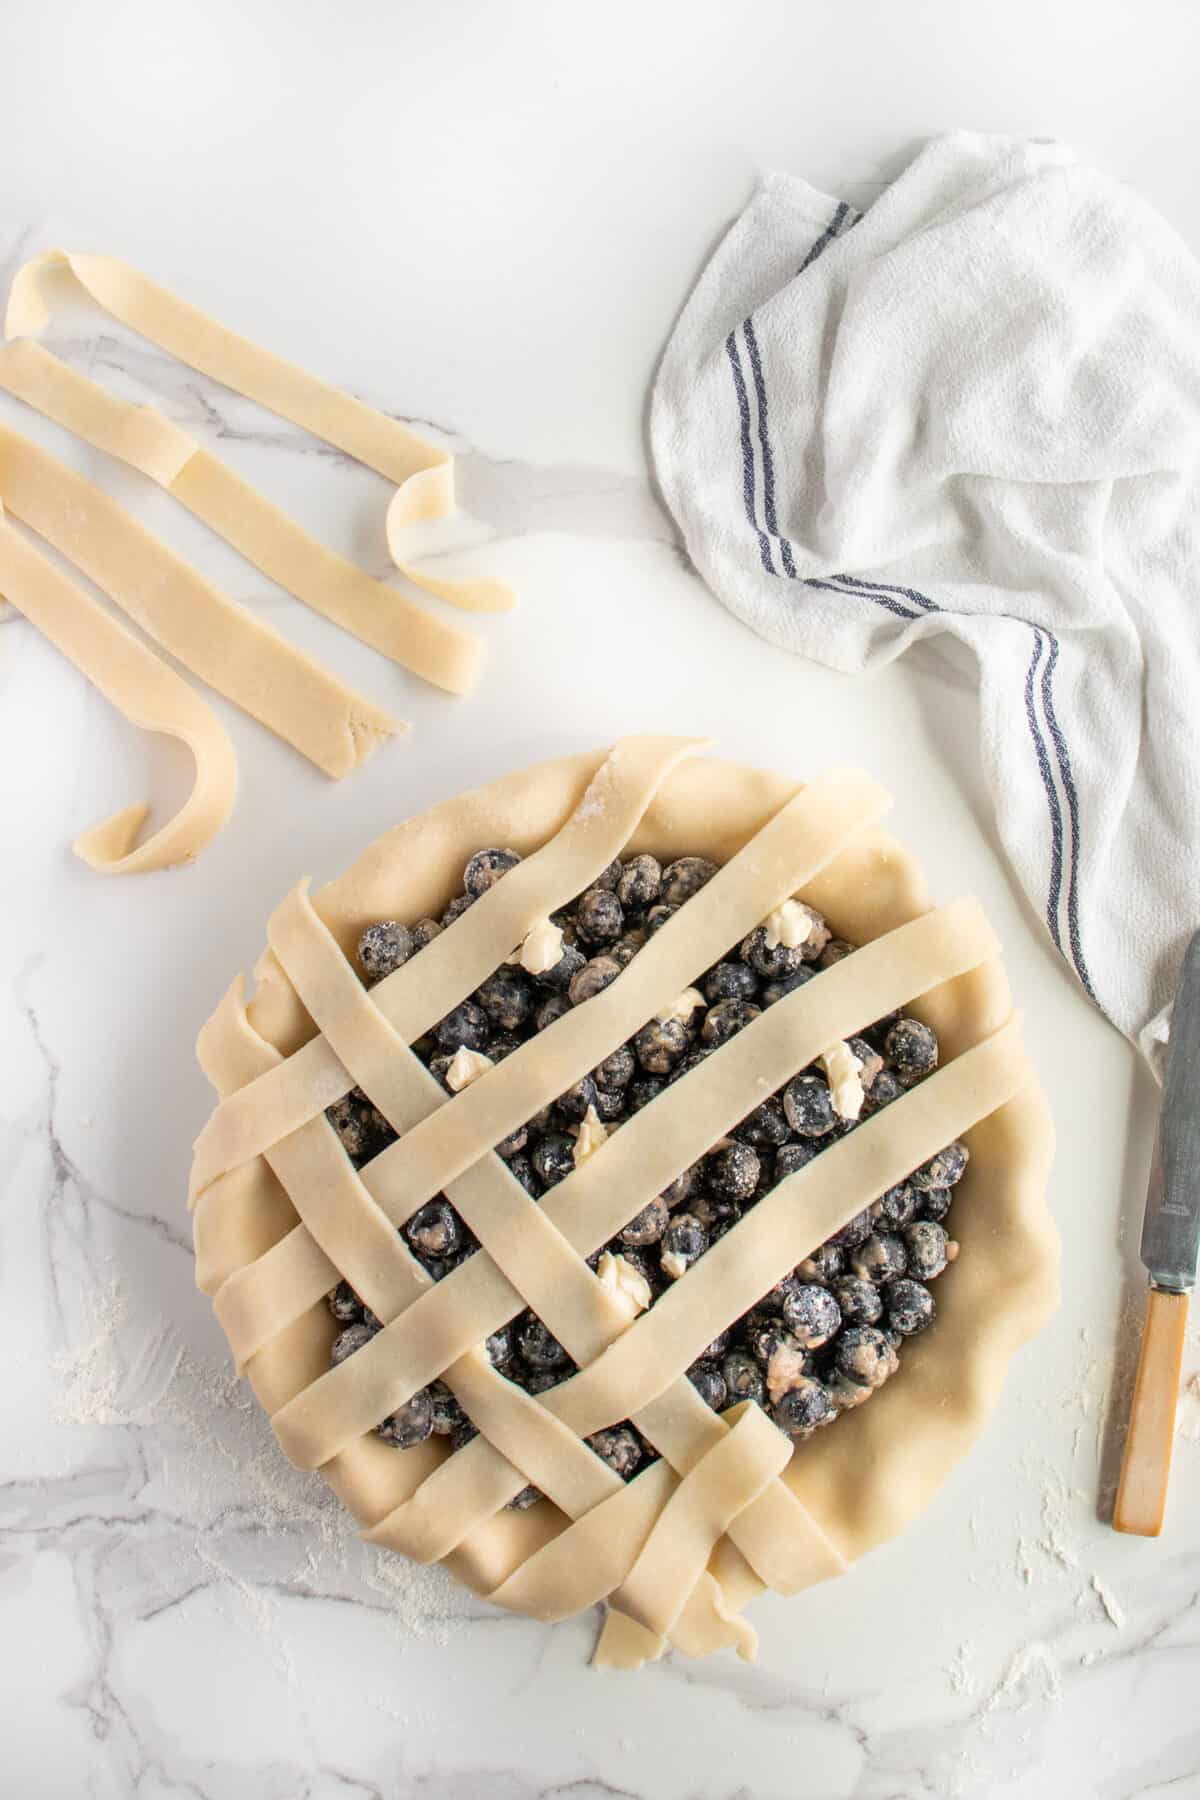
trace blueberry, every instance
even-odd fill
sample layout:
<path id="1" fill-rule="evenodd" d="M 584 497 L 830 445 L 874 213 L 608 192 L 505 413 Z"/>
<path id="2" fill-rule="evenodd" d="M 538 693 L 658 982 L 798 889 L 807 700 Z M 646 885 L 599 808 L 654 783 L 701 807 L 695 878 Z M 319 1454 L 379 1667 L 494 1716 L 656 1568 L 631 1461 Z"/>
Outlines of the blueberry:
<path id="1" fill-rule="evenodd" d="M 754 1000 L 758 995 L 759 982 L 754 970 L 741 961 L 725 961 L 714 966 L 699 985 L 710 1005 L 729 999 Z"/>
<path id="2" fill-rule="evenodd" d="M 741 1141 L 761 1150 L 771 1150 L 780 1148 L 786 1143 L 791 1133 L 780 1101 L 772 1096 L 749 1114 L 735 1129 L 734 1136 Z"/>
<path id="3" fill-rule="evenodd" d="M 532 1152 L 530 1160 L 534 1171 L 540 1181 L 547 1187 L 555 1185 L 574 1171 L 574 1141 L 564 1133 L 551 1132 L 541 1139 Z"/>
<path id="4" fill-rule="evenodd" d="M 911 1222 L 917 1211 L 918 1197 L 911 1187 L 905 1184 L 901 1184 L 886 1191 L 874 1205 L 880 1222 L 892 1230 L 900 1230 Z"/>
<path id="5" fill-rule="evenodd" d="M 463 894 L 453 898 L 441 916 L 440 925 L 444 929 L 456 922 L 474 903 L 474 897 L 468 894 Z"/>
<path id="6" fill-rule="evenodd" d="M 529 976 L 519 967 L 504 965 L 483 982 L 474 997 L 496 1027 L 505 1032 L 517 1032 L 528 1022 L 534 1007 L 534 991 Z"/>
<path id="7" fill-rule="evenodd" d="M 602 954 L 593 957 L 576 970 L 570 979 L 568 991 L 572 1005 L 581 1004 L 597 995 L 610 985 L 621 973 L 620 965 L 612 958 Z"/>
<path id="8" fill-rule="evenodd" d="M 969 1158 L 969 1153 L 965 1145 L 955 1140 L 909 1176 L 911 1186 L 923 1192 L 934 1188 L 951 1188 L 963 1177 Z"/>
<path id="9" fill-rule="evenodd" d="M 451 1436 L 451 1450 L 456 1451 L 462 1448 L 479 1435 L 478 1429 L 470 1419 L 464 1419 L 463 1423 L 455 1428 Z"/>
<path id="10" fill-rule="evenodd" d="M 351 1093 L 328 1108 L 326 1114 L 348 1156 L 356 1162 L 365 1160 L 377 1153 L 385 1140 L 393 1135 L 382 1116 L 359 1089 L 354 1089 Z"/>
<path id="11" fill-rule="evenodd" d="M 515 1354 L 515 1343 L 512 1325 L 504 1325 L 491 1334 L 486 1340 L 483 1348 L 488 1359 L 496 1368 L 503 1368 L 511 1363 Z"/>
<path id="12" fill-rule="evenodd" d="M 709 1244 L 708 1234 L 698 1219 L 690 1213 L 676 1213 L 672 1217 L 661 1241 L 660 1264 L 665 1274 L 672 1280 L 679 1279 L 690 1265 L 703 1255 Z"/>
<path id="13" fill-rule="evenodd" d="M 935 1301 L 928 1288 L 919 1281 L 905 1278 L 891 1283 L 886 1290 L 888 1325 L 903 1336 L 914 1335 L 925 1329 L 932 1321 L 935 1313 Z"/>
<path id="14" fill-rule="evenodd" d="M 509 1172 L 534 1199 L 539 1198 L 543 1190 L 542 1185 L 529 1157 L 521 1152 L 509 1159 Z"/>
<path id="15" fill-rule="evenodd" d="M 720 1333 L 703 1351 L 697 1361 L 712 1361 L 719 1362 L 729 1349 L 732 1338 L 732 1327 Z"/>
<path id="16" fill-rule="evenodd" d="M 327 1304 L 334 1319 L 343 1324 L 352 1324 L 361 1321 L 363 1309 L 359 1297 L 347 1281 L 341 1280 L 327 1296 Z"/>
<path id="17" fill-rule="evenodd" d="M 895 1352 L 882 1332 L 870 1325 L 855 1325 L 846 1329 L 840 1334 L 833 1353 L 833 1362 L 836 1370 L 856 1385 L 873 1389 L 879 1387 L 895 1370 L 897 1363 Z"/>
<path id="18" fill-rule="evenodd" d="M 677 906 L 660 903 L 649 908 L 645 916 L 645 927 L 648 937 L 653 936 L 666 925 L 678 910 Z"/>
<path id="19" fill-rule="evenodd" d="M 669 1209 L 675 1209 L 693 1198 L 700 1192 L 703 1181 L 703 1163 L 698 1162 L 685 1169 L 662 1190 L 662 1197 Z"/>
<path id="20" fill-rule="evenodd" d="M 579 937 L 585 945 L 599 948 L 617 941 L 624 928 L 624 910 L 615 894 L 603 888 L 595 887 L 586 892 L 579 901 L 575 916 L 576 929 Z"/>
<path id="21" fill-rule="evenodd" d="M 833 1293 L 846 1325 L 875 1324 L 882 1315 L 883 1303 L 879 1290 L 875 1285 L 856 1276 L 845 1276 L 834 1285 Z M 904 1284 L 898 1282 L 892 1284 L 888 1291 L 890 1297 L 896 1287 Z"/>
<path id="22" fill-rule="evenodd" d="M 780 1349 L 798 1353 L 806 1370 L 809 1359 L 802 1353 L 802 1348 L 778 1316 L 767 1316 L 755 1317 L 752 1321 L 748 1315 L 744 1325 L 746 1345 L 752 1355 L 765 1368 Z"/>
<path id="23" fill-rule="evenodd" d="M 713 1047 L 699 1042 L 691 1048 L 675 1067 L 668 1079 L 672 1083 L 684 1078 L 703 1063 L 713 1052 Z"/>
<path id="24" fill-rule="evenodd" d="M 832 1236 L 829 1241 L 845 1251 L 855 1251 L 872 1235 L 874 1224 L 869 1208 L 854 1216 Z"/>
<path id="25" fill-rule="evenodd" d="M 411 929 L 411 934 L 414 953 L 424 948 L 441 934 L 443 928 L 439 922 L 432 918 L 426 918 L 417 922 Z"/>
<path id="26" fill-rule="evenodd" d="M 384 921 L 370 925 L 359 938 L 357 948 L 358 959 L 368 979 L 373 982 L 385 978 L 403 965 L 414 952 L 413 934 L 403 925 L 395 921 Z"/>
<path id="27" fill-rule="evenodd" d="M 597 1088 L 612 1091 L 624 1091 L 636 1073 L 637 1063 L 633 1048 L 628 1044 L 623 1044 L 602 1061 L 591 1073 Z"/>
<path id="28" fill-rule="evenodd" d="M 725 1380 L 717 1363 L 697 1361 L 687 1371 L 688 1378 L 700 1396 L 713 1411 L 718 1412 L 727 1404 L 727 1392 Z"/>
<path id="29" fill-rule="evenodd" d="M 625 969 L 644 945 L 644 934 L 625 934 L 614 943 L 607 946 L 605 954 L 618 964 L 618 968 Z"/>
<path id="30" fill-rule="evenodd" d="M 377 1327 L 373 1327 L 364 1322 L 348 1325 L 334 1340 L 330 1350 L 330 1365 L 336 1367 L 365 1346 L 377 1333 Z"/>
<path id="31" fill-rule="evenodd" d="M 559 960 L 547 970 L 536 978 L 539 985 L 557 994 L 566 994 L 575 975 L 585 966 L 587 958 L 575 945 L 564 944 Z"/>
<path id="32" fill-rule="evenodd" d="M 495 1146 L 496 1154 L 506 1161 L 510 1161 L 526 1148 L 528 1141 L 528 1130 L 525 1125 L 521 1125 Z"/>
<path id="33" fill-rule="evenodd" d="M 904 1091 L 902 1084 L 890 1070 L 884 1068 L 876 1076 L 865 1096 L 862 1117 L 867 1117 L 899 1098 Z"/>
<path id="34" fill-rule="evenodd" d="M 762 1405 L 765 1399 L 765 1384 L 762 1370 L 753 1356 L 747 1350 L 737 1349 L 727 1354 L 722 1363 L 722 1372 L 730 1401 L 752 1400 Z"/>
<path id="35" fill-rule="evenodd" d="M 689 1203 L 689 1212 L 704 1228 L 712 1239 L 720 1225 L 735 1221 L 742 1215 L 742 1209 L 736 1201 L 720 1198 L 712 1194 L 702 1192 Z"/>
<path id="36" fill-rule="evenodd" d="M 909 1225 L 903 1235 L 907 1256 L 907 1272 L 916 1280 L 929 1281 L 941 1274 L 947 1266 L 947 1234 L 940 1224 L 932 1221 L 922 1220 Z"/>
<path id="37" fill-rule="evenodd" d="M 491 1033 L 491 1026 L 488 1016 L 481 1007 L 471 1001 L 464 1001 L 443 1018 L 436 1029 L 435 1035 L 441 1050 L 452 1055 L 461 1047 L 482 1052 L 486 1049 Z"/>
<path id="38" fill-rule="evenodd" d="M 811 1436 L 816 1429 L 830 1422 L 836 1415 L 836 1407 L 824 1385 L 813 1377 L 800 1377 L 795 1385 L 786 1390 L 772 1409 L 772 1420 L 785 1434 L 796 1440 L 803 1440 Z"/>
<path id="39" fill-rule="evenodd" d="M 597 1087 L 590 1076 L 584 1076 L 581 1080 L 566 1090 L 558 1099 L 556 1103 L 557 1109 L 564 1118 L 573 1122 L 581 1122 L 590 1108 L 596 1105 Z"/>
<path id="40" fill-rule="evenodd" d="M 566 1351 L 537 1316 L 527 1312 L 518 1324 L 516 1334 L 517 1343 L 524 1361 L 535 1372 L 549 1371 L 565 1365 L 569 1360 Z"/>
<path id="41" fill-rule="evenodd" d="M 641 1442 L 635 1430 L 630 1425 L 618 1425 L 603 1429 L 589 1436 L 586 1441 L 591 1448 L 610 1469 L 624 1480 L 630 1479 L 640 1465 L 642 1458 Z"/>
<path id="42" fill-rule="evenodd" d="M 525 1371 L 521 1383 L 530 1395 L 537 1397 L 557 1386 L 564 1380 L 569 1372 L 568 1367 L 562 1367 L 555 1370 L 545 1370 Z M 517 1379 L 515 1373 L 512 1378 Z"/>
<path id="43" fill-rule="evenodd" d="M 740 959 L 767 982 L 777 981 L 796 972 L 804 962 L 803 947 L 789 947 L 780 942 L 773 946 L 768 943 L 766 927 L 759 924 L 744 938 L 739 949 Z"/>
<path id="44" fill-rule="evenodd" d="M 800 1075 L 793 1079 L 784 1090 L 783 1104 L 788 1123 L 798 1136 L 806 1138 L 818 1138 L 828 1134 L 838 1124 L 828 1084 L 818 1075 Z"/>
<path id="45" fill-rule="evenodd" d="M 442 1258 L 453 1255 L 462 1245 L 462 1222 L 448 1201 L 440 1198 L 429 1201 L 416 1212 L 403 1228 L 404 1235 L 415 1250 L 424 1255 Z"/>
<path id="46" fill-rule="evenodd" d="M 625 1093 L 618 1091 L 597 1089 L 595 1109 L 602 1122 L 612 1122 L 624 1118 L 627 1112 L 627 1103 Z"/>
<path id="47" fill-rule="evenodd" d="M 822 970 L 830 968 L 853 952 L 854 946 L 845 940 L 834 937 L 829 939 L 816 958 L 817 967 Z"/>
<path id="48" fill-rule="evenodd" d="M 489 1042 L 487 1053 L 493 1063 L 502 1061 L 520 1048 L 525 1039 L 510 1031 L 502 1031 L 494 1034 Z"/>
<path id="49" fill-rule="evenodd" d="M 843 1273 L 845 1256 L 842 1248 L 831 1241 L 817 1248 L 797 1266 L 795 1273 L 803 1282 L 814 1282 L 827 1286 Z"/>
<path id="50" fill-rule="evenodd" d="M 665 1020 L 651 1020 L 637 1035 L 635 1042 L 637 1058 L 643 1069 L 652 1074 L 665 1075 L 675 1068 L 688 1049 L 689 1039 L 687 1030 L 681 1020 L 669 1018 Z"/>
<path id="51" fill-rule="evenodd" d="M 647 1074 L 640 1074 L 631 1082 L 627 1092 L 627 1101 L 629 1112 L 633 1114 L 641 1110 L 660 1094 L 666 1085 L 663 1078 Z"/>
<path id="52" fill-rule="evenodd" d="M 635 856 L 626 863 L 616 884 L 616 895 L 623 908 L 634 911 L 642 911 L 656 903 L 661 893 L 663 872 L 660 863 L 651 855 L 643 853 Z"/>
<path id="53" fill-rule="evenodd" d="M 674 861 L 664 869 L 662 879 L 662 903 L 674 907 L 681 905 L 700 891 L 717 874 L 717 865 L 705 858 L 696 856 L 684 856 Z"/>
<path id="54" fill-rule="evenodd" d="M 932 1030 L 921 1022 L 908 1017 L 901 1017 L 888 1029 L 884 1047 L 886 1058 L 903 1082 L 917 1079 L 933 1070 L 938 1063 L 938 1041 Z"/>
<path id="55" fill-rule="evenodd" d="M 880 1284 L 903 1275 L 907 1272 L 907 1254 L 904 1240 L 894 1234 L 884 1232 L 871 1234 L 850 1256 L 850 1270 L 859 1278 Z"/>
<path id="56" fill-rule="evenodd" d="M 812 1141 L 783 1145 L 776 1153 L 774 1164 L 774 1175 L 776 1184 L 797 1173 L 811 1162 L 819 1149 Z"/>
<path id="57" fill-rule="evenodd" d="M 705 1044 L 715 1047 L 727 1042 L 760 1014 L 761 1008 L 751 1002 L 741 999 L 726 999 L 718 1002 L 711 1007 L 705 1018 L 701 1033 L 702 1039 Z"/>
<path id="58" fill-rule="evenodd" d="M 436 1380 L 427 1389 L 432 1405 L 432 1434 L 450 1437 L 466 1419 L 460 1404 L 443 1381 Z"/>
<path id="59" fill-rule="evenodd" d="M 504 874 L 519 863 L 521 858 L 515 851 L 491 848 L 479 851 L 469 861 L 464 872 L 464 889 L 474 899 L 480 897 Z"/>
<path id="60" fill-rule="evenodd" d="M 761 1173 L 760 1159 L 751 1146 L 735 1140 L 707 1157 L 704 1164 L 704 1178 L 710 1193 L 719 1199 L 734 1201 L 746 1200 L 755 1192 Z"/>
<path id="61" fill-rule="evenodd" d="M 656 1243 L 666 1230 L 670 1215 L 665 1200 L 655 1197 L 619 1233 L 621 1245 L 640 1246 Z"/>
<path id="62" fill-rule="evenodd" d="M 613 860 L 597 878 L 592 886 L 611 892 L 615 892 L 620 880 L 623 869 L 623 864 L 619 858 Z"/>
<path id="63" fill-rule="evenodd" d="M 818 1349 L 828 1342 L 841 1327 L 841 1315 L 836 1301 L 828 1289 L 815 1283 L 802 1283 L 787 1292 L 783 1300 L 782 1313 L 784 1321 L 804 1349 Z"/>
<path id="64" fill-rule="evenodd" d="M 919 1196 L 920 1205 L 919 1209 L 921 1216 L 939 1222 L 947 1216 L 953 1200 L 953 1195 L 950 1189 L 934 1188 L 922 1192 Z"/>
<path id="65" fill-rule="evenodd" d="M 531 1484 L 522 1488 L 507 1504 L 508 1510 L 517 1511 L 526 1511 L 544 1497 L 540 1490 L 535 1486 Z"/>
<path id="66" fill-rule="evenodd" d="M 571 1010 L 571 1002 L 565 993 L 553 993 L 539 1006 L 534 1016 L 535 1029 L 540 1033 Z"/>
<path id="67" fill-rule="evenodd" d="M 761 989 L 761 999 L 764 1007 L 768 1007 L 791 994 L 814 978 L 814 969 L 806 964 L 791 973 L 767 984 Z"/>
<path id="68" fill-rule="evenodd" d="M 421 1389 L 377 1426 L 377 1433 L 387 1443 L 398 1449 L 410 1448 L 424 1441 L 432 1434 L 434 1427 L 434 1406 L 428 1389 Z"/>

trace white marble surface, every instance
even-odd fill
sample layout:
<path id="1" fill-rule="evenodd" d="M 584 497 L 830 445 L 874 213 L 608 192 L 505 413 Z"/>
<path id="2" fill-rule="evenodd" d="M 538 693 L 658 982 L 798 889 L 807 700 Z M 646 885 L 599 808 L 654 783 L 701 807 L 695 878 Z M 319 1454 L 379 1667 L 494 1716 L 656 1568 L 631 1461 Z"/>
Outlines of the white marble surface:
<path id="1" fill-rule="evenodd" d="M 1200 1387 L 1185 1402 L 1168 1535 L 1154 1545 L 1119 1539 L 1097 1520 L 1111 1404 L 1137 1325 L 1136 1222 L 1148 1149 L 1150 1085 L 1059 968 L 999 862 L 977 767 L 971 682 L 929 653 L 855 685 L 769 650 L 730 621 L 687 573 L 648 488 L 640 435 L 646 381 L 673 312 L 711 243 L 765 166 L 791 167 L 865 205 L 921 133 L 958 123 L 1062 135 L 1144 189 L 1200 245 L 1190 137 L 1197 15 L 1172 3 L 823 8 L 691 6 L 299 6 L 274 0 L 96 6 L 42 0 L 0 12 L 0 276 L 29 250 L 59 239 L 127 256 L 242 328 L 403 415 L 431 422 L 464 452 L 463 485 L 486 561 L 520 587 L 522 611 L 486 624 L 494 655 L 481 695 L 467 704 L 438 698 L 279 594 L 161 495 L 89 454 L 78 459 L 211 574 L 418 728 L 338 788 L 219 701 L 242 760 L 243 792 L 233 824 L 192 871 L 99 881 L 68 855 L 73 833 L 144 790 L 174 800 L 184 776 L 166 749 L 135 737 L 19 619 L 0 621 L 0 1659 L 0 1792 L 35 1797 L 475 1796 L 733 1800 L 1199 1795 Z M 726 753 L 799 772 L 848 755 L 900 784 L 896 826 L 924 855 L 940 894 L 975 889 L 998 922 L 1061 1133 L 1053 1200 L 1066 1242 L 1064 1306 L 1050 1331 L 1017 1361 L 992 1429 L 919 1526 L 839 1585 L 758 1607 L 760 1663 L 668 1661 L 633 1682 L 589 1671 L 590 1618 L 547 1631 L 400 1570 L 359 1544 L 315 1479 L 291 1473 L 233 1380 L 207 1303 L 194 1291 L 184 1191 L 189 1145 L 209 1102 L 189 1046 L 228 977 L 257 953 L 269 905 L 302 872 L 325 877 L 392 819 L 490 774 L 646 724 L 715 734 Z M 381 571 L 384 484 L 80 312 L 59 334 L 71 356 L 126 394 L 155 399 L 322 532 Z M 63 452 L 62 436 L 1 403 L 0 415 Z"/>

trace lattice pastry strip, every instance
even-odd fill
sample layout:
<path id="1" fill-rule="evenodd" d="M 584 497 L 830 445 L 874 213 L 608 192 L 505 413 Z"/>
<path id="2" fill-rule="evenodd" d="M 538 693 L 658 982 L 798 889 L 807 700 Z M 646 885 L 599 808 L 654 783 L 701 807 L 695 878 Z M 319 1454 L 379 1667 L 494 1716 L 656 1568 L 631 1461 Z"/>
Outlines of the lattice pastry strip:
<path id="1" fill-rule="evenodd" d="M 789 1442 L 758 1409 L 715 1417 L 683 1374 L 698 1352 L 853 1213 L 970 1125 L 1003 1107 L 1029 1078 L 1013 1024 L 977 1046 L 768 1195 L 634 1326 L 582 1261 L 718 1136 L 834 1041 L 992 956 L 995 941 L 969 905 L 906 924 L 775 1006 L 640 1114 L 537 1206 L 489 1148 L 605 1057 L 790 892 L 814 879 L 879 812 L 879 791 L 851 776 L 802 790 L 645 949 L 615 984 L 449 1101 L 405 1045 L 478 985 L 539 915 L 581 888 L 626 845 L 638 817 L 687 747 L 643 739 L 614 753 L 559 836 L 512 872 L 421 954 L 420 993 L 410 964 L 366 995 L 302 891 L 271 922 L 276 965 L 323 1034 L 225 1100 L 200 1141 L 193 1184 L 204 1214 L 222 1205 L 248 1162 L 265 1152 L 304 1221 L 227 1279 L 216 1302 L 240 1359 L 256 1359 L 303 1320 L 339 1271 L 388 1324 L 356 1357 L 312 1381 L 274 1412 L 280 1439 L 298 1461 L 329 1466 L 361 1454 L 361 1435 L 442 1368 L 484 1435 L 426 1474 L 408 1498 L 376 1515 L 371 1536 L 415 1554 L 486 1566 L 491 1517 L 531 1476 L 573 1522 L 547 1540 L 544 1525 L 523 1528 L 531 1552 L 491 1588 L 497 1602 L 551 1618 L 610 1593 L 616 1608 L 601 1654 L 628 1665 L 660 1651 L 666 1634 L 695 1655 L 726 1641 L 748 1651 L 753 1635 L 729 1607 L 765 1583 L 790 1592 L 845 1565 L 795 1496 Z M 473 1346 L 529 1303 L 579 1363 L 581 1373 L 535 1400 L 503 1379 Z M 431 1288 L 393 1228 L 443 1189 L 484 1246 L 439 1286 Z M 332 1133 L 317 1112 L 358 1084 L 404 1136 L 363 1171 L 328 1180 Z M 626 1487 L 579 1439 L 628 1415 L 665 1457 Z M 241 1000 L 231 994 L 207 1049 L 220 1066 Z"/>

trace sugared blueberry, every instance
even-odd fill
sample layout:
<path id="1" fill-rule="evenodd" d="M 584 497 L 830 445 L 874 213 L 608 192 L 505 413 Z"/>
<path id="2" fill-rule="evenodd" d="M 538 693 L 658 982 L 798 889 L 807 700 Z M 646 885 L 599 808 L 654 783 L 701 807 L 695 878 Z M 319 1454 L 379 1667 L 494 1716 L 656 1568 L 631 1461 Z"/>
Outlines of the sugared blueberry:
<path id="1" fill-rule="evenodd" d="M 478 898 L 506 873 L 520 862 L 521 858 L 512 850 L 492 848 L 479 851 L 469 861 L 464 872 L 464 889 L 473 898 Z"/>
<path id="2" fill-rule="evenodd" d="M 403 965 L 414 952 L 413 934 L 403 924 L 388 920 L 370 925 L 359 938 L 357 948 L 358 959 L 368 979 L 373 982 L 385 978 Z"/>

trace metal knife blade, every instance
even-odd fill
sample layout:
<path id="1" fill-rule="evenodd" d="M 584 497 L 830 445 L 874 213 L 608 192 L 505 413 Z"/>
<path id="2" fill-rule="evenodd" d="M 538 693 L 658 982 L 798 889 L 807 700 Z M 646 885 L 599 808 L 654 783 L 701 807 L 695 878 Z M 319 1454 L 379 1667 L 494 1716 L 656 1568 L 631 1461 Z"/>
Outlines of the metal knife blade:
<path id="1" fill-rule="evenodd" d="M 1200 1247 L 1200 934 L 1197 930 L 1185 953 L 1172 1019 L 1162 1105 L 1149 1180 L 1140 1250 L 1141 1257 L 1154 1286 L 1181 1293 L 1195 1285 Z"/>

